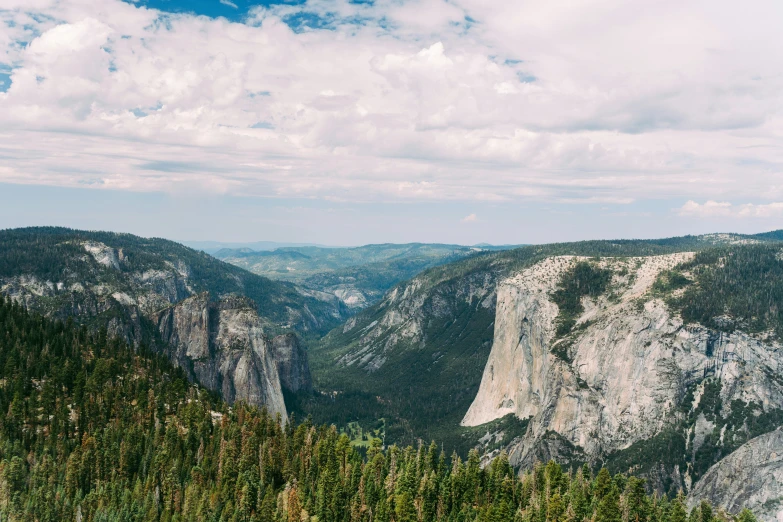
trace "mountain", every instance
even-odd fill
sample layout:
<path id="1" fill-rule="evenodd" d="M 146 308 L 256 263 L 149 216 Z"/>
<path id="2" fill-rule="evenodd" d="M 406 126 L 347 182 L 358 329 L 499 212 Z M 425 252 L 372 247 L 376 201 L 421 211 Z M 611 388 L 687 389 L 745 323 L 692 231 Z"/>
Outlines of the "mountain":
<path id="1" fill-rule="evenodd" d="M 783 426 L 775 430 L 754 438 L 710 468 L 696 484 L 689 494 L 688 503 L 692 507 L 697 505 L 702 499 L 709 499 L 717 505 L 724 506 L 730 512 L 738 512 L 744 507 L 750 505 L 756 506 L 756 513 L 760 520 L 780 520 L 783 509 L 783 491 L 780 486 L 783 482 Z"/>
<path id="2" fill-rule="evenodd" d="M 484 248 L 452 245 L 411 243 L 413 244 L 387 244 L 367 245 L 353 248 L 291 247 L 260 252 L 247 249 L 223 249 L 214 252 L 215 257 L 255 273 L 272 279 L 288 281 L 310 288 L 335 295 L 349 307 L 355 310 L 362 309 L 378 301 L 387 290 L 402 280 L 409 279 L 421 271 L 431 267 L 503 247 Z"/>
<path id="3" fill-rule="evenodd" d="M 343 427 L 342 445 L 374 458 L 380 446 L 436 439 L 446 452 L 457 452 L 451 470 L 460 470 L 460 457 L 479 470 L 481 464 L 535 472 L 517 483 L 522 490 L 549 480 L 544 501 L 553 503 L 551 484 L 561 484 L 557 469 L 533 464 L 553 460 L 582 472 L 577 487 L 615 487 L 612 503 L 625 506 L 643 483 L 628 480 L 629 473 L 643 477 L 648 487 L 671 497 L 681 488 L 690 495 L 677 501 L 705 510 L 704 497 L 735 512 L 746 504 L 770 521 L 778 513 L 779 438 L 772 435 L 783 423 L 783 381 L 779 376 L 783 358 L 783 249 L 776 232 L 757 235 L 716 234 L 656 240 L 599 241 L 545 245 L 463 255 L 392 286 L 379 302 L 352 316 L 335 295 L 256 275 L 170 241 L 117 234 L 48 228 L 0 231 L 0 292 L 25 307 L 44 332 L 78 332 L 79 348 L 62 339 L 43 343 L 32 356 L 19 352 L 27 342 L 11 338 L 21 334 L 37 344 L 43 333 L 6 333 L 13 346 L 4 366 L 12 374 L 19 364 L 33 365 L 19 378 L 0 380 L 0 398 L 8 401 L 10 437 L 37 444 L 30 434 L 54 432 L 66 424 L 48 425 L 40 393 L 53 372 L 35 357 L 81 357 L 98 376 L 90 386 L 91 400 L 114 409 L 118 398 L 139 393 L 133 372 L 150 375 L 161 368 L 120 353 L 125 342 L 142 358 L 164 356 L 179 378 L 217 393 L 237 409 L 237 423 L 254 416 L 243 405 L 262 406 L 285 422 L 289 412 Z M 753 490 L 732 487 L 725 477 L 739 473 L 740 458 L 754 461 Z M 404 457 L 391 449 L 390 462 L 409 463 L 419 485 L 423 448 Z M 167 419 L 160 436 L 174 423 L 172 432 L 205 434 L 183 420 Z M 71 394 L 75 377 L 70 370 L 55 383 L 55 389 Z M 145 503 L 175 509 L 166 495 L 154 492 Z M 188 386 L 177 385 L 163 403 L 168 412 Z M 117 395 L 93 394 L 108 379 L 117 380 Z M 603 466 L 621 478 L 599 479 L 590 475 Z M 213 420 L 234 415 L 215 403 Z M 390 482 L 397 480 L 396 464 L 389 463 Z M 533 517 L 529 504 L 513 507 Z M 106 354 L 118 362 L 96 362 Z M 300 341 L 299 334 L 307 335 L 308 351 Z M 104 423 L 110 413 L 94 411 Z M 61 398 L 73 407 L 76 396 Z M 337 324 L 320 341 L 316 336 Z M 291 259 L 308 254 L 292 250 Z"/>
<path id="4" fill-rule="evenodd" d="M 560 460 L 604 462 L 612 469 L 634 471 L 648 477 L 659 490 L 672 492 L 696 482 L 712 464 L 751 438 L 783 424 L 783 383 L 775 377 L 783 362 L 783 348 L 777 335 L 783 332 L 783 316 L 758 314 L 758 310 L 773 310 L 783 303 L 783 262 L 779 260 L 781 247 L 733 247 L 726 250 L 624 258 L 550 257 L 502 281 L 498 287 L 493 346 L 476 396 L 461 423 L 473 427 L 510 415 L 529 420 L 526 433 L 508 447 L 511 463 L 522 467 L 557 454 Z M 729 280 L 737 284 L 732 295 L 710 284 Z M 702 315 L 701 308 L 706 301 L 711 310 Z"/>
<path id="5" fill-rule="evenodd" d="M 0 443 L 0 518 L 5 521 L 182 521 L 227 520 L 242 522 L 316 521 L 398 522 L 545 520 L 620 521 L 623 512 L 632 520 L 685 522 L 685 498 L 662 499 L 645 494 L 642 481 L 635 477 L 581 468 L 572 474 L 554 462 L 537 466 L 519 477 L 503 455 L 482 468 L 476 450 L 464 461 L 456 454 L 450 458 L 436 445 L 382 449 L 377 438 L 364 453 L 333 426 L 316 426 L 309 422 L 282 425 L 273 415 L 240 402 L 232 407 L 198 385 L 188 382 L 183 372 L 164 357 L 74 325 L 47 319 L 0 298 Z M 702 522 L 730 522 L 734 518 L 700 501 L 691 517 Z M 738 522 L 754 522 L 753 513 L 743 510 Z"/>
<path id="6" fill-rule="evenodd" d="M 365 394 L 370 403 L 362 407 L 371 416 L 378 406 L 371 397 L 385 397 L 395 416 L 407 419 L 403 424 L 387 426 L 400 437 L 450 438 L 475 396 L 493 341 L 497 282 L 536 262 L 555 255 L 596 255 L 611 256 L 650 255 L 697 250 L 739 241 L 760 241 L 750 236 L 712 234 L 708 236 L 690 236 L 657 240 L 590 241 L 575 243 L 530 246 L 506 251 L 483 253 L 429 269 L 389 290 L 380 302 L 359 313 L 312 345 L 309 354 L 317 387 L 329 391 L 340 391 L 353 397 L 336 409 L 357 409 L 355 402 L 365 400 L 352 394 Z M 319 408 L 319 415 L 327 410 Z"/>
<path id="7" fill-rule="evenodd" d="M 780 343 L 783 303 L 783 256 L 775 233 L 756 235 L 720 234 L 642 241 L 600 241 L 527 247 L 475 257 L 430 269 L 391 289 L 380 302 L 356 315 L 310 348 L 310 359 L 315 385 L 322 396 L 301 396 L 295 408 L 316 416 L 369 423 L 372 416 L 386 418 L 386 440 L 436 439 L 462 451 L 478 445 L 488 458 L 505 448 L 512 464 L 521 467 L 554 457 L 563 462 L 603 464 L 616 471 L 641 473 L 661 493 L 693 488 L 709 468 L 750 440 L 783 424 L 783 382 L 779 379 L 783 349 Z"/>
<path id="8" fill-rule="evenodd" d="M 234 249 L 252 251 L 267 251 L 287 247 L 324 246 L 310 243 L 295 243 L 267 241 L 243 242 L 200 241 L 178 241 L 182 244 L 195 250 L 199 250 L 212 255 L 221 250 L 230 250 Z"/>
<path id="9" fill-rule="evenodd" d="M 145 344 L 165 353 L 183 369 L 190 378 L 221 392 L 227 400 L 241 399 L 286 415 L 278 366 L 280 356 L 296 361 L 290 371 L 305 368 L 298 360 L 306 357 L 303 348 L 286 333 L 293 332 L 312 334 L 327 330 L 348 314 L 345 307 L 333 296 L 261 277 L 171 241 L 104 232 L 91 232 L 57 228 L 31 228 L 0 231 L 0 292 L 49 317 L 62 319 L 71 318 L 95 330 L 105 328 L 110 337 L 118 337 L 133 345 Z M 309 382 L 309 375 L 288 382 Z"/>

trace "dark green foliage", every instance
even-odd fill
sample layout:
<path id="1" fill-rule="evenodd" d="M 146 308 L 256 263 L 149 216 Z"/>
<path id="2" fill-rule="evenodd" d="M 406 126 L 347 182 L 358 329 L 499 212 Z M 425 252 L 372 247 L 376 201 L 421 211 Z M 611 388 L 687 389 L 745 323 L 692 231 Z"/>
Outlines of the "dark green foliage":
<path id="1" fill-rule="evenodd" d="M 746 508 L 741 511 L 737 518 L 737 522 L 757 522 L 756 518 L 751 511 Z"/>
<path id="2" fill-rule="evenodd" d="M 388 441 L 410 442 L 418 438 L 436 438 L 456 448 L 463 448 L 464 431 L 458 426 L 478 388 L 494 334 L 494 296 L 488 299 L 493 302 L 485 310 L 475 303 L 459 302 L 471 289 L 484 285 L 491 288 L 501 279 L 551 256 L 562 255 L 623 257 L 666 254 L 712 248 L 723 239 L 696 236 L 656 240 L 593 241 L 527 246 L 511 250 L 482 254 L 431 268 L 416 276 L 417 289 L 405 304 L 422 299 L 422 314 L 427 316 L 426 332 L 411 341 L 388 328 L 381 337 L 367 341 L 362 336 L 374 321 L 380 321 L 389 313 L 409 314 L 411 308 L 399 307 L 399 301 L 384 300 L 356 315 L 356 326 L 345 333 L 340 326 L 320 340 L 311 342 L 309 353 L 315 386 L 326 394 L 299 399 L 294 409 L 313 416 L 324 422 L 359 421 L 363 426 L 383 417 L 388 420 Z M 371 371 L 359 364 L 346 366 L 340 362 L 342 357 L 367 345 L 371 351 L 382 352 L 388 359 L 381 368 Z M 586 262 L 590 269 L 580 268 L 596 279 L 589 278 L 588 292 L 597 293 L 607 280 L 602 270 Z M 570 337 L 578 332 L 572 331 L 553 346 L 553 352 L 567 362 Z M 574 312 L 578 307 L 572 296 L 581 292 L 578 287 L 571 295 L 561 295 Z M 401 283 L 391 290 L 403 293 L 408 283 Z M 447 313 L 439 317 L 434 303 L 446 309 Z M 732 241 L 745 236 L 731 236 Z"/>
<path id="3" fill-rule="evenodd" d="M 339 392 L 335 395 L 300 396 L 292 409 L 322 422 L 358 421 L 365 425 L 381 417 L 388 419 L 386 440 L 404 444 L 412 443 L 419 438 L 435 439 L 444 443 L 449 450 L 458 449 L 463 456 L 477 441 L 464 438 L 465 430 L 458 428 L 458 424 L 476 394 L 492 342 L 494 312 L 476 300 L 472 303 L 456 302 L 448 314 L 427 313 L 428 320 L 424 332 L 425 344 L 390 353 L 381 368 L 373 372 L 357 373 L 353 367 L 336 367 L 331 361 L 352 346 L 355 337 L 336 331 L 324 340 L 318 350 L 310 350 L 310 365 L 317 389 Z M 427 311 L 441 304 L 440 293 L 436 293 L 424 307 Z M 347 416 L 346 412 L 356 412 L 354 417 Z"/>
<path id="4" fill-rule="evenodd" d="M 0 406 L 8 414 L 0 420 L 0 517 L 10 521 L 187 521 L 298 522 L 315 515 L 319 522 L 415 521 L 486 522 L 593 519 L 616 522 L 622 505 L 640 522 L 647 521 L 638 515 L 660 507 L 658 522 L 683 522 L 668 517 L 667 503 L 642 493 L 634 477 L 609 476 L 604 469 L 594 481 L 585 471 L 565 472 L 556 464 L 539 465 L 519 478 L 503 453 L 482 469 L 477 451 L 472 451 L 465 462 L 456 454 L 449 459 L 435 444 L 382 450 L 375 443 L 363 458 L 334 427 L 316 427 L 309 421 L 283 426 L 264 411 L 238 404 L 230 409 L 214 396 L 193 385 L 165 359 L 143 351 L 138 353 L 101 333 L 90 335 L 86 329 L 44 319 L 2 300 L 0 314 Z M 745 512 L 743 522 L 753 522 L 752 514 Z M 712 511 L 701 505 L 700 515 Z"/>
<path id="5" fill-rule="evenodd" d="M 783 241 L 783 229 L 777 230 L 753 235 L 752 238 L 763 241 Z"/>
<path id="6" fill-rule="evenodd" d="M 696 481 L 717 461 L 734 451 L 750 439 L 772 431 L 783 424 L 783 409 L 764 409 L 761 404 L 733 400 L 728 415 L 724 418 L 724 406 L 720 396 L 722 384 L 720 380 L 709 378 L 703 382 L 697 407 L 693 408 L 695 386 L 688 390 L 681 406 L 682 419 L 650 439 L 637 442 L 625 449 L 613 453 L 607 457 L 605 464 L 611 470 L 617 472 L 628 472 L 650 476 L 655 475 L 661 470 L 671 471 L 679 467 L 681 474 L 687 469 Z M 713 432 L 706 435 L 697 450 L 687 447 L 686 434 L 690 432 L 700 415 L 715 425 Z M 665 472 L 660 488 L 666 493 L 673 494 L 683 485 L 672 482 L 670 475 Z"/>
<path id="7" fill-rule="evenodd" d="M 679 311 L 686 322 L 697 322 L 714 329 L 729 332 L 737 328 L 753 333 L 772 330 L 779 338 L 783 338 L 783 254 L 780 246 L 764 245 L 745 246 L 710 250 L 698 253 L 691 262 L 683 264 L 679 269 L 692 272 L 696 284 L 689 286 L 681 297 L 671 300 L 670 304 Z"/>
<path id="8" fill-rule="evenodd" d="M 686 441 L 681 433 L 672 429 L 667 429 L 649 439 L 637 442 L 625 449 L 616 452 L 610 455 L 605 463 L 608 468 L 616 472 L 631 472 L 643 475 L 649 474 L 654 467 L 662 466 L 666 469 L 671 469 L 685 462 L 687 458 Z M 680 485 L 669 483 L 664 485 L 664 491 L 675 494 Z"/>
<path id="9" fill-rule="evenodd" d="M 661 272 L 651 288 L 654 293 L 667 293 L 684 288 L 691 283 L 691 280 L 686 277 L 678 270 L 666 270 Z"/>
<path id="10" fill-rule="evenodd" d="M 596 509 L 595 518 L 596 522 L 622 522 L 622 514 L 620 508 L 620 494 L 616 484 L 612 484 L 609 489 L 609 490 L 600 500 Z"/>
<path id="11" fill-rule="evenodd" d="M 553 302 L 558 305 L 559 311 L 556 320 L 556 337 L 562 337 L 571 332 L 578 318 L 584 310 L 581 299 L 586 296 L 596 298 L 605 292 L 612 278 L 612 272 L 606 269 L 602 269 L 593 263 L 587 262 L 579 262 L 563 274 L 557 289 L 553 292 L 551 297 Z"/>
<path id="12" fill-rule="evenodd" d="M 700 414 L 716 425 L 713 432 L 707 435 L 702 444 L 693 456 L 692 465 L 694 477 L 700 477 L 719 459 L 735 450 L 750 439 L 771 431 L 783 424 L 783 409 L 765 409 L 759 404 L 733 400 L 730 406 L 730 412 L 726 418 L 722 416 L 723 405 L 720 396 L 722 384 L 720 380 L 711 379 L 703 384 L 703 392 L 697 407 L 688 418 L 688 425 L 692 425 Z"/>

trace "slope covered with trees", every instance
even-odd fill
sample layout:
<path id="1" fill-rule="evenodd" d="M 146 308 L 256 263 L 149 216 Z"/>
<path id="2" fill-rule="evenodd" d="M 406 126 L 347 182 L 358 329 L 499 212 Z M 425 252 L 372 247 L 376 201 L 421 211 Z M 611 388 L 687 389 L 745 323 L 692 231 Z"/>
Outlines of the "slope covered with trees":
<path id="1" fill-rule="evenodd" d="M 140 293 L 154 292 L 167 295 L 172 301 L 207 291 L 213 299 L 228 295 L 242 295 L 254 301 L 260 316 L 272 327 L 286 325 L 302 332 L 325 332 L 340 322 L 346 314 L 346 310 L 335 297 L 302 290 L 291 283 L 270 280 L 169 240 L 108 232 L 83 231 L 57 227 L 35 227 L 0 231 L 0 286 L 33 286 L 35 296 L 27 304 L 44 313 L 64 318 L 70 315 L 83 319 L 111 307 L 115 316 L 125 313 L 114 303 L 94 303 L 90 293 L 126 294 L 135 299 Z M 101 319 L 105 324 L 111 317 L 105 317 Z"/>
<path id="2" fill-rule="evenodd" d="M 783 339 L 783 250 L 780 245 L 752 245 L 742 247 L 714 249 L 698 253 L 693 260 L 678 267 L 679 284 L 674 286 L 685 287 L 683 294 L 670 299 L 670 304 L 679 311 L 686 322 L 697 322 L 718 330 L 729 331 L 739 329 L 752 333 L 770 332 L 779 339 Z"/>
<path id="3" fill-rule="evenodd" d="M 85 328 L 46 319 L 2 300 L 0 307 L 0 408 L 9 413 L 0 420 L 0 514 L 3 520 L 70 521 L 193 520 L 280 522 L 309 520 L 330 521 L 566 521 L 709 522 L 731 519 L 704 503 L 687 516 L 682 498 L 668 499 L 647 496 L 642 480 L 601 470 L 594 476 L 588 467 L 566 472 L 553 462 L 518 476 L 503 455 L 481 468 L 477 451 L 471 452 L 466 462 L 456 455 L 447 457 L 436 445 L 381 449 L 376 442 L 363 458 L 334 427 L 290 423 L 284 427 L 264 411 L 238 404 L 234 409 L 190 382 L 165 359 L 142 350 L 136 352 L 102 332 L 92 335 Z M 740 521 L 753 522 L 753 514 L 743 510 Z"/>

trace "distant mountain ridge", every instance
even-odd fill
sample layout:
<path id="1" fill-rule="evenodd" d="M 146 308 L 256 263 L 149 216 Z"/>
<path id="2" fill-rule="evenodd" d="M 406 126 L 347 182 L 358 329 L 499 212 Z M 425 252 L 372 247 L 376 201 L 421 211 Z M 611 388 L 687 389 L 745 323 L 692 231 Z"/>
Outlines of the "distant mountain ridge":
<path id="1" fill-rule="evenodd" d="M 287 247 L 261 252 L 245 249 L 222 249 L 212 254 L 223 260 L 269 278 L 293 282 L 317 290 L 333 294 L 339 298 L 349 307 L 357 310 L 364 308 L 380 299 L 384 292 L 400 281 L 411 278 L 421 271 L 434 266 L 499 249 L 504 247 L 478 247 L 444 244 L 409 243 L 405 244 L 372 244 L 359 247 L 331 248 L 309 246 L 305 247 Z"/>
<path id="2" fill-rule="evenodd" d="M 754 235 L 714 234 L 647 240 L 616 240 L 536 245 L 500 251 L 450 245 L 369 245 L 360 249 L 286 248 L 271 252 L 231 251 L 235 259 L 267 260 L 287 270 L 299 262 L 314 272 L 301 278 L 311 286 L 265 278 L 168 240 L 57 228 L 0 230 L 0 293 L 50 318 L 73 318 L 96 332 L 155 347 L 192 379 L 230 400 L 265 406 L 285 419 L 289 412 L 312 416 L 317 423 L 382 425 L 385 444 L 435 439 L 449 452 L 479 448 L 486 462 L 505 449 L 510 464 L 520 467 L 551 458 L 575 466 L 585 463 L 617 472 L 639 474 L 658 492 L 689 491 L 691 504 L 704 495 L 721 506 L 750 505 L 764 522 L 771 522 L 783 509 L 779 490 L 783 388 L 783 230 Z M 349 310 L 336 285 L 366 292 L 389 285 L 378 301 L 363 310 Z M 748 484 L 740 488 L 728 478 L 744 473 Z M 751 477 L 741 469 L 747 460 L 756 473 Z M 308 335 L 309 351 L 300 342 L 298 334 Z"/>
<path id="3" fill-rule="evenodd" d="M 220 250 L 224 249 L 231 250 L 235 249 L 239 250 L 266 251 L 289 247 L 302 247 L 313 246 L 317 247 L 332 248 L 327 246 L 313 243 L 283 242 L 270 241 L 236 242 L 206 241 L 177 241 L 190 248 L 203 251 L 211 255 Z"/>

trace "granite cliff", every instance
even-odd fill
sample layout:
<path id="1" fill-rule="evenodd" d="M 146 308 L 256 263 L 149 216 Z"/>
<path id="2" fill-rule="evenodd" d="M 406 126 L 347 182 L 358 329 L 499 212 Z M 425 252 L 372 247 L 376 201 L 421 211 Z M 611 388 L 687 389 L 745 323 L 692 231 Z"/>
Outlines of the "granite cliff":
<path id="1" fill-rule="evenodd" d="M 715 505 L 722 506 L 732 513 L 736 513 L 746 506 L 752 507 L 756 516 L 761 520 L 781 522 L 783 518 L 783 427 L 751 440 L 710 468 L 690 492 L 688 499 L 690 507 L 694 506 L 702 499 L 706 499 Z"/>
<path id="2" fill-rule="evenodd" d="M 191 379 L 210 389 L 218 391 L 229 404 L 239 400 L 258 406 L 265 406 L 273 413 L 279 413 L 285 421 L 287 416 L 273 343 L 265 333 L 261 322 L 250 301 L 240 298 L 230 298 L 211 302 L 207 293 L 188 298 L 157 313 L 155 317 L 166 355 L 178 366 L 184 369 Z"/>
<path id="3" fill-rule="evenodd" d="M 526 430 L 506 447 L 513 465 L 522 466 L 553 457 L 574 462 L 586 461 L 644 474 L 656 489 L 673 492 L 679 489 L 702 491 L 702 481 L 720 482 L 716 470 L 705 473 L 707 467 L 733 451 L 754 434 L 783 423 L 783 347 L 771 332 L 753 334 L 737 329 L 722 332 L 697 323 L 687 323 L 666 301 L 683 293 L 683 288 L 666 292 L 664 279 L 694 258 L 692 252 L 659 256 L 593 259 L 564 255 L 547 258 L 501 281 L 498 285 L 493 344 L 477 395 L 461 422 L 465 426 L 478 426 L 511 415 L 528 421 Z M 569 332 L 562 332 L 562 314 L 552 296 L 581 262 L 607 274 L 608 286 L 600 296 L 581 296 L 581 309 Z M 755 510 L 754 499 L 766 495 L 758 492 L 741 500 Z M 686 270 L 682 276 L 686 282 L 695 276 Z M 759 484 L 775 484 L 774 479 Z"/>
<path id="4" fill-rule="evenodd" d="M 297 333 L 316 333 L 337 323 L 346 315 L 346 309 L 334 296 L 261 277 L 170 241 L 141 238 L 131 235 L 46 228 L 1 231 L 0 237 L 0 292 L 44 315 L 64 320 L 70 318 L 93 329 L 105 328 L 109 336 L 119 337 L 135 347 L 143 343 L 166 353 L 193 378 L 208 388 L 221 392 L 227 401 L 243 400 L 286 415 L 281 386 L 295 391 L 309 387 L 310 378 L 306 355 L 297 338 Z"/>

